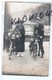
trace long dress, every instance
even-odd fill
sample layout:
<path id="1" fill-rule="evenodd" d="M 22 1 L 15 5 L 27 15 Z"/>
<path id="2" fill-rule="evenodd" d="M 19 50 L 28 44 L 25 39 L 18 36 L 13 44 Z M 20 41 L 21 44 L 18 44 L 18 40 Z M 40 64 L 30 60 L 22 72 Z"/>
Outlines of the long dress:
<path id="1" fill-rule="evenodd" d="M 25 50 L 25 31 L 24 26 L 20 24 L 21 25 L 17 25 L 16 30 L 17 28 L 20 32 L 21 36 L 22 37 L 16 38 L 16 52 L 24 52 Z"/>

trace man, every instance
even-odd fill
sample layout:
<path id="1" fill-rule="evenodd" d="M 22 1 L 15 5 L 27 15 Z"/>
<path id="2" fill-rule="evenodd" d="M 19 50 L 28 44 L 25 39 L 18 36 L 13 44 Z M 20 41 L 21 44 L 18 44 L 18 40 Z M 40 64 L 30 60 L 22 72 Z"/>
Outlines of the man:
<path id="1" fill-rule="evenodd" d="M 38 37 L 39 41 L 38 40 L 39 47 L 39 51 L 38 56 L 40 56 L 40 50 L 42 54 L 41 53 L 41 58 L 43 58 L 44 52 L 43 44 L 44 34 L 44 28 L 43 24 L 40 23 L 36 25 L 34 29 L 34 34 L 36 38 L 37 36 L 36 32 L 38 32 L 39 39 Z"/>

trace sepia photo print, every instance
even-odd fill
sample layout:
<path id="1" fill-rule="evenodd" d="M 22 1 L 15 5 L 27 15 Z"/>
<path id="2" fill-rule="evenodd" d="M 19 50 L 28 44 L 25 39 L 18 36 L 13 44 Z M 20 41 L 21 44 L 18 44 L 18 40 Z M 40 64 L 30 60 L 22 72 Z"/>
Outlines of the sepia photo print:
<path id="1" fill-rule="evenodd" d="M 2 74 L 7 75 L 18 75 L 33 76 L 48 76 L 49 74 L 49 63 L 50 47 L 50 21 L 51 15 L 50 17 L 51 4 L 49 3 L 40 3 L 30 2 L 32 3 L 26 2 L 5 2 L 4 5 L 4 27 L 3 42 L 3 50 L 2 65 Z"/>

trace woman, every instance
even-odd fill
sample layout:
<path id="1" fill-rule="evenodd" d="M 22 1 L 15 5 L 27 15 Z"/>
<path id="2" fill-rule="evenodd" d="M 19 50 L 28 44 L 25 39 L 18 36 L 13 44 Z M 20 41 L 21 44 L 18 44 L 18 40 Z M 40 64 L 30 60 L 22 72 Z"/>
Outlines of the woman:
<path id="1" fill-rule="evenodd" d="M 24 45 L 25 41 L 25 30 L 23 24 L 21 22 L 17 24 L 16 29 L 17 30 L 18 30 L 21 36 L 18 36 L 18 38 L 16 33 L 16 52 L 18 53 L 18 57 L 20 55 L 20 56 L 24 56 L 21 54 L 21 52 L 24 52 L 25 48 L 24 50 L 25 43 Z M 20 54 L 19 53 L 20 51 Z"/>

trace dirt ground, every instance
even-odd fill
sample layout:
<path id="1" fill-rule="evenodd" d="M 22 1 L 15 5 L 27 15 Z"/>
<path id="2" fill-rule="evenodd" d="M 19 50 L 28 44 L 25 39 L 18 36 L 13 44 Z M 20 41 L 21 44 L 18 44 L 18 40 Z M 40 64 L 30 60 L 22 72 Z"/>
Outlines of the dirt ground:
<path id="1" fill-rule="evenodd" d="M 40 58 L 38 55 L 35 60 L 32 56 L 31 54 L 30 56 L 29 47 L 28 49 L 29 43 L 30 42 L 26 42 L 25 45 L 25 52 L 23 52 L 23 55 L 25 56 L 21 57 L 20 57 L 12 55 L 11 58 L 13 60 L 9 60 L 9 54 L 10 53 L 6 52 L 6 49 L 3 53 L 3 61 L 2 70 L 3 74 L 8 74 L 21 75 L 28 75 L 41 76 L 48 76 L 49 70 L 49 56 L 50 54 L 49 49 L 50 45 L 49 47 L 50 43 L 48 42 L 44 42 L 44 52 L 45 50 L 44 58 Z"/>

